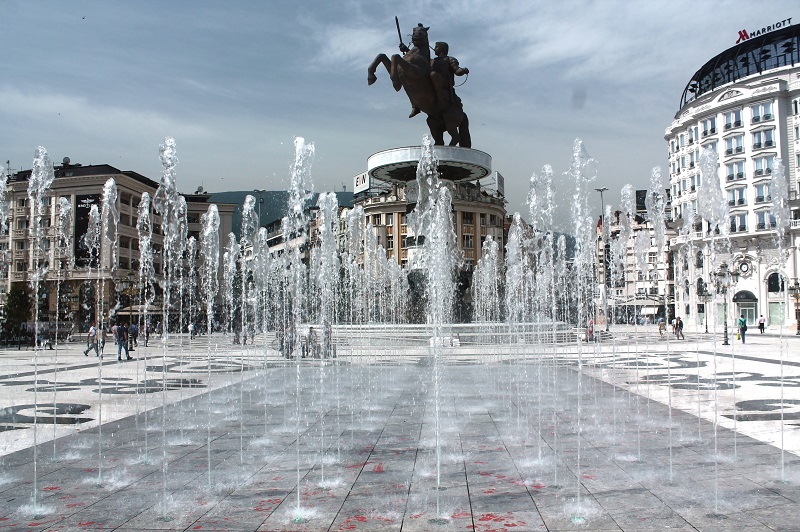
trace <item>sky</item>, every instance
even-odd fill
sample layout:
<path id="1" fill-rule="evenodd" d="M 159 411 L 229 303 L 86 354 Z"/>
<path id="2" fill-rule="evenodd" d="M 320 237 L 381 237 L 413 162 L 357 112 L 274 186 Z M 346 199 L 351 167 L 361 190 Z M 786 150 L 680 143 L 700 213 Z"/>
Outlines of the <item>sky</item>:
<path id="1" fill-rule="evenodd" d="M 669 165 L 664 133 L 676 114 L 685 84 L 706 61 L 735 44 L 740 29 L 752 31 L 789 18 L 800 24 L 800 8 L 795 0 L 689 1 L 490 0 L 391 2 L 348 0 L 240 1 L 0 0 L 3 46 L 0 55 L 0 166 L 29 170 L 37 146 L 44 146 L 56 164 L 68 156 L 73 163 L 110 165 L 158 180 L 162 170 L 157 151 L 168 135 L 177 141 L 177 185 L 182 192 L 288 188 L 295 136 L 315 144 L 315 157 L 311 173 L 315 191 L 353 189 L 353 176 L 366 170 L 367 158 L 377 151 L 418 144 L 428 131 L 423 114 L 409 120 L 410 104 L 404 92 L 395 92 L 383 67 L 374 86 L 367 85 L 367 67 L 378 53 L 395 54 L 399 45 L 394 16 L 398 16 L 405 43 L 417 22 L 429 27 L 430 42 L 448 41 L 451 54 L 471 72 L 458 91 L 470 120 L 473 148 L 491 154 L 494 168 L 505 177 L 508 212 L 528 213 L 524 203 L 531 175 L 549 163 L 557 176 L 557 222 L 566 229 L 573 185 L 563 174 L 569 168 L 574 140 L 579 138 L 598 165 L 593 188 L 607 187 L 604 202 L 616 206 L 625 183 L 646 190 L 652 167 Z M 595 216 L 602 208 L 597 196 Z"/>

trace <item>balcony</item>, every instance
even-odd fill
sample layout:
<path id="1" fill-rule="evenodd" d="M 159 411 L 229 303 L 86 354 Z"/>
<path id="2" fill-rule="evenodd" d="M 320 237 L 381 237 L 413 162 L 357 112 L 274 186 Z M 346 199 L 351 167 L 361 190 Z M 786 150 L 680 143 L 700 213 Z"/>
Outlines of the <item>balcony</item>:
<path id="1" fill-rule="evenodd" d="M 727 130 L 728 130 L 732 128 L 732 123 L 726 123 L 724 127 L 726 131 Z"/>
<path id="2" fill-rule="evenodd" d="M 763 117 L 763 120 L 771 120 L 773 118 L 771 113 L 765 113 Z"/>
<path id="3" fill-rule="evenodd" d="M 735 174 L 728 174 L 727 179 L 729 181 L 733 181 L 735 177 Z"/>
<path id="4" fill-rule="evenodd" d="M 747 230 L 746 225 L 739 225 L 738 227 L 738 231 L 741 232 L 745 232 Z"/>
<path id="5" fill-rule="evenodd" d="M 730 231 L 731 233 L 735 233 L 737 228 L 736 224 L 731 224 L 730 227 Z"/>
<path id="6" fill-rule="evenodd" d="M 772 140 L 766 140 L 764 143 L 765 147 L 773 147 L 774 145 L 774 141 Z"/>
<path id="7" fill-rule="evenodd" d="M 758 142 L 753 144 L 753 149 L 761 149 L 762 147 L 762 143 Z"/>
<path id="8" fill-rule="evenodd" d="M 755 199 L 755 202 L 758 203 L 763 203 L 765 200 L 765 196 L 761 195 L 757 195 Z"/>
<path id="9" fill-rule="evenodd" d="M 733 148 L 727 148 L 725 152 L 726 155 L 732 155 L 734 152 Z"/>
<path id="10" fill-rule="evenodd" d="M 736 120 L 735 122 L 734 120 L 733 126 L 734 128 L 743 126 L 742 125 L 742 121 L 740 120 Z"/>
<path id="11" fill-rule="evenodd" d="M 762 169 L 756 169 L 755 172 L 755 176 L 762 176 L 764 174 L 764 170 Z"/>
<path id="12" fill-rule="evenodd" d="M 737 200 L 737 204 L 740 205 L 745 205 L 746 203 L 746 199 L 744 198 L 740 198 Z"/>
<path id="13" fill-rule="evenodd" d="M 695 192 L 696 190 L 696 186 L 694 185 L 693 184 L 690 188 L 690 192 Z"/>
<path id="14" fill-rule="evenodd" d="M 735 206 L 736 202 L 735 200 L 729 200 L 728 203 L 729 206 Z"/>
<path id="15" fill-rule="evenodd" d="M 752 119 L 752 123 L 759 123 L 761 121 L 761 117 L 759 116 L 754 116 Z"/>
<path id="16" fill-rule="evenodd" d="M 764 222 L 760 222 L 758 223 L 757 224 L 757 230 L 762 230 L 766 228 L 766 224 Z"/>
<path id="17" fill-rule="evenodd" d="M 735 149 L 735 153 L 742 153 L 743 151 L 743 146 L 737 146 Z"/>
<path id="18" fill-rule="evenodd" d="M 736 179 L 739 180 L 746 178 L 743 172 L 738 172 L 736 175 Z"/>

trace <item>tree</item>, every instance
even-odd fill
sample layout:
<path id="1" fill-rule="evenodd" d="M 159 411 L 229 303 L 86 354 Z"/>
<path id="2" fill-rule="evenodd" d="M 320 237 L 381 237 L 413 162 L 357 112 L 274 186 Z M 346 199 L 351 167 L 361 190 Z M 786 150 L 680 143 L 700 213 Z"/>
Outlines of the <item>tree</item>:
<path id="1" fill-rule="evenodd" d="M 7 295 L 6 314 L 6 321 L 13 334 L 19 334 L 21 324 L 29 320 L 32 312 L 33 300 L 31 292 L 27 284 L 18 282 L 19 283 L 12 283 L 11 287 Z"/>

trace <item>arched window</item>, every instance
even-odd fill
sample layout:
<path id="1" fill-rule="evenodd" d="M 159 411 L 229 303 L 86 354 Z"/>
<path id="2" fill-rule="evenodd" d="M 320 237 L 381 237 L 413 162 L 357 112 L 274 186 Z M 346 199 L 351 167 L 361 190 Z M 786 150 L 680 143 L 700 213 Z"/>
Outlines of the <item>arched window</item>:
<path id="1" fill-rule="evenodd" d="M 702 268 L 703 266 L 703 255 L 702 251 L 698 251 L 696 257 L 695 264 L 696 268 Z"/>
<path id="2" fill-rule="evenodd" d="M 696 282 L 697 292 L 698 295 L 705 295 L 707 294 L 707 290 L 705 281 L 701 278 L 698 278 Z"/>
<path id="3" fill-rule="evenodd" d="M 767 280 L 767 288 L 768 292 L 772 293 L 783 292 L 785 288 L 784 283 L 784 279 L 776 272 L 770 275 Z"/>

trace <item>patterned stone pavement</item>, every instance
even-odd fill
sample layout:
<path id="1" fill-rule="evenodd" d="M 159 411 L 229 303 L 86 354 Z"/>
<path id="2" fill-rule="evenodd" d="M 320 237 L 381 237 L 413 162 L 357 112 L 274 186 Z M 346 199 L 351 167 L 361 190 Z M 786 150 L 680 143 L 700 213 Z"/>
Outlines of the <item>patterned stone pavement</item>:
<path id="1" fill-rule="evenodd" d="M 324 364 L 317 360 L 287 361 L 270 350 L 215 345 L 209 358 L 205 338 L 190 345 L 135 351 L 133 361 L 86 359 L 78 345 L 39 353 L 11 350 L 0 352 L 0 402 L 4 430 L 0 435 L 0 528 L 15 530 L 518 530 L 796 530 L 800 496 L 797 423 L 800 400 L 800 340 L 753 334 L 746 345 L 721 346 L 706 336 L 671 342 L 621 329 L 606 343 L 509 350 L 500 358 L 486 350 L 475 356 L 444 354 L 438 367 L 429 360 L 400 356 L 389 362 L 343 357 Z"/>

